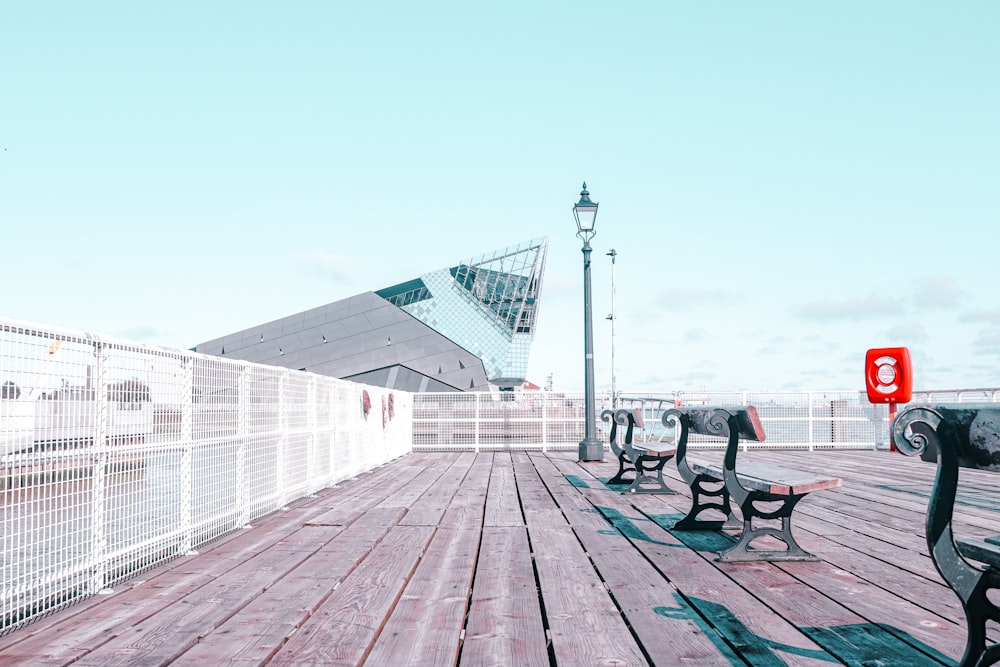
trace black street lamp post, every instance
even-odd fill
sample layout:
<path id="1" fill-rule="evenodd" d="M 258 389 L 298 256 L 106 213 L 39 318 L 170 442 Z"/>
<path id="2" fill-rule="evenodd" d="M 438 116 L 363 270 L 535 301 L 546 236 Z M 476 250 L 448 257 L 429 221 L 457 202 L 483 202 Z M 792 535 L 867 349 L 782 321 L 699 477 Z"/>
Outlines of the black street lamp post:
<path id="1" fill-rule="evenodd" d="M 603 444 L 595 435 L 596 419 L 595 404 L 591 286 L 590 268 L 591 260 L 591 250 L 590 241 L 596 233 L 595 226 L 598 204 L 591 201 L 584 181 L 579 202 L 573 206 L 573 211 L 578 230 L 577 234 L 583 241 L 582 249 L 584 266 L 584 324 L 585 368 L 585 437 L 579 444 L 579 461 L 603 461 Z"/>

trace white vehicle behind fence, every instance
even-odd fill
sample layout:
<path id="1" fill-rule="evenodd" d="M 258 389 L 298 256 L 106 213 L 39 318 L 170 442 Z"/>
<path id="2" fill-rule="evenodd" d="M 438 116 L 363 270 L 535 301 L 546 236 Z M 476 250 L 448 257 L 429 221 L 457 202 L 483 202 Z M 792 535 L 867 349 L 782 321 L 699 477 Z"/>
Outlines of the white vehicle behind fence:
<path id="1" fill-rule="evenodd" d="M 71 395 L 54 399 L 42 399 L 29 396 L 13 400 L 0 400 L 0 460 L 8 460 L 11 455 L 67 448 L 87 447 L 93 444 L 98 433 L 97 404 L 95 400 Z M 142 441 L 153 431 L 153 410 L 150 402 L 124 402 L 108 404 L 105 439 L 110 444 Z"/>

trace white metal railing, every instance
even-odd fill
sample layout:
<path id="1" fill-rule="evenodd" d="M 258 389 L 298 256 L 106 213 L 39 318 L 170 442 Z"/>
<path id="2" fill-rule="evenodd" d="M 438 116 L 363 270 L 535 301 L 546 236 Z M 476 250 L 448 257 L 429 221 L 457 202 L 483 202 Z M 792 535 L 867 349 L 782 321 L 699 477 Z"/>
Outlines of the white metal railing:
<path id="1" fill-rule="evenodd" d="M 534 449 L 542 451 L 576 449 L 584 435 L 585 414 L 583 393 L 564 393 L 541 391 L 480 393 L 422 393 L 414 395 L 413 428 L 413 450 L 473 450 Z M 664 428 L 661 420 L 664 410 L 679 405 L 755 405 L 760 415 L 766 435 L 766 442 L 749 447 L 792 448 L 854 448 L 871 449 L 888 446 L 888 411 L 886 406 L 869 404 L 864 393 L 848 391 L 802 391 L 798 392 L 671 392 L 618 395 L 618 407 L 641 408 L 646 426 L 637 437 L 646 440 L 672 439 L 672 431 Z M 612 405 L 610 393 L 596 395 L 598 416 Z M 719 440 L 692 436 L 691 446 L 719 446 Z M 606 438 L 611 423 L 599 422 L 597 431 Z"/>
<path id="2" fill-rule="evenodd" d="M 412 439 L 412 394 L 386 390 L 313 374 L 137 344 L 94 335 L 0 318 L 0 546 L 0 636 L 85 596 L 101 592 L 140 570 L 193 550 L 297 499 L 410 452 Z"/>

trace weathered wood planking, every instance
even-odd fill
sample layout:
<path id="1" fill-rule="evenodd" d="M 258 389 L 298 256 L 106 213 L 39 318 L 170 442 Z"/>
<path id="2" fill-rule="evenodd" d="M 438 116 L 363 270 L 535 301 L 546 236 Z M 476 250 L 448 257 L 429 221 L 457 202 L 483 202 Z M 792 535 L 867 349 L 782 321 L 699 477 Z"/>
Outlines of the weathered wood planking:
<path id="1" fill-rule="evenodd" d="M 645 659 L 641 650 L 605 589 L 603 584 L 572 530 L 568 527 L 537 528 L 529 525 L 529 534 L 532 544 L 545 544 L 534 552 L 541 596 L 548 621 L 553 653 L 557 662 L 566 665 L 600 665 L 609 664 L 632 665 L 644 664 Z"/>
<path id="2" fill-rule="evenodd" d="M 419 526 L 394 526 L 370 554 L 319 607 L 304 626 L 292 635 L 270 664 L 277 665 L 358 665 L 368 655 L 415 569 L 434 532 L 434 528 Z"/>
<path id="3" fill-rule="evenodd" d="M 199 643 L 172 662 L 175 667 L 236 664 L 264 664 L 283 646 L 288 637 L 305 624 L 322 603 L 369 554 L 404 514 L 400 509 L 373 510 L 345 529 L 280 581 L 280 585 L 273 585 L 251 602 L 240 609 L 213 632 L 199 638 Z"/>
<path id="4" fill-rule="evenodd" d="M 484 522 L 485 527 L 511 527 L 524 526 L 524 519 L 514 473 L 513 463 L 508 453 L 496 453 L 494 457 L 486 503 Z"/>
<path id="5" fill-rule="evenodd" d="M 416 571 L 406 586 L 399 600 L 379 634 L 378 641 L 366 659 L 371 665 L 384 665 L 422 667 L 428 665 L 447 665 L 456 663 L 461 643 L 469 594 L 472 584 L 481 535 L 481 528 L 475 529 L 441 529 L 436 532 Z"/>
<path id="6" fill-rule="evenodd" d="M 708 558 L 688 548 L 657 521 L 665 511 L 674 516 L 684 514 L 680 507 L 687 503 L 683 496 L 628 496 L 631 507 L 619 514 L 619 525 L 631 533 L 631 542 L 676 590 L 663 598 L 656 610 L 666 616 L 694 621 L 708 637 L 721 636 L 716 662 L 706 664 L 726 664 L 723 658 L 732 649 L 753 664 L 781 664 L 791 656 L 791 663 L 812 665 L 829 664 L 820 657 L 822 649 L 777 613 L 763 604 L 748 590 L 739 586 L 714 563 L 714 551 Z M 732 544 L 726 538 L 713 534 L 715 546 Z M 661 522 L 672 526 L 673 518 Z M 668 640 L 661 638 L 656 645 Z"/>
<path id="7" fill-rule="evenodd" d="M 412 525 L 435 526 L 439 525 L 444 514 L 461 485 L 475 459 L 475 453 L 461 453 L 454 462 L 443 470 L 438 478 L 427 488 L 422 492 L 418 498 L 407 506 L 406 514 L 400 522 L 401 525 Z"/>
<path id="8" fill-rule="evenodd" d="M 441 521 L 441 527 L 456 528 L 475 528 L 483 526 L 484 516 L 488 503 L 484 503 L 489 486 L 493 459 L 493 453 L 479 453 L 475 458 L 460 488 L 453 498 Z"/>
<path id="9" fill-rule="evenodd" d="M 545 485 L 540 478 L 537 470 L 526 454 L 519 453 L 512 456 L 519 497 L 520 497 L 526 525 L 540 528 L 569 526 L 562 510 L 554 500 Z"/>
<path id="10" fill-rule="evenodd" d="M 921 664 L 924 655 L 941 657 L 935 650 L 951 655 L 961 654 L 962 634 L 955 632 L 955 608 L 942 592 L 946 590 L 934 571 L 933 581 L 913 574 L 904 575 L 901 569 L 869 555 L 862 549 L 842 549 L 824 546 L 827 541 L 820 531 L 812 537 L 803 536 L 803 541 L 815 549 L 817 554 L 834 565 L 860 573 L 866 579 L 844 572 L 848 580 L 860 582 L 855 586 L 844 588 L 844 580 L 835 574 L 831 576 L 830 591 L 866 620 L 861 624 L 848 624 L 841 629 L 843 642 L 834 641 L 831 635 L 818 631 L 811 633 L 828 644 L 831 651 L 840 651 L 845 659 L 852 657 L 851 641 L 860 645 L 853 658 L 867 651 L 869 659 L 893 645 L 888 637 L 906 638 L 897 649 L 907 659 L 900 664 Z M 815 594 L 824 591 L 820 574 L 829 570 L 816 565 L 800 564 L 798 572 L 808 572 L 816 578 Z M 728 571 L 742 573 L 750 571 L 747 565 L 725 565 Z M 744 584 L 748 587 L 761 577 L 748 576 Z M 923 607 L 938 607 L 942 614 L 934 614 Z M 922 531 L 922 520 L 915 519 L 914 526 Z M 780 612 L 780 607 L 771 600 L 768 606 Z M 910 558 L 920 557 L 917 553 L 906 551 Z M 812 498 L 802 501 L 804 507 L 812 503 Z M 781 564 L 783 570 L 791 570 L 790 564 Z M 931 656 L 926 664 L 938 664 Z M 831 622 L 832 614 L 826 613 L 827 624 Z M 883 501 L 881 507 L 883 516 L 887 507 Z M 809 529 L 809 520 L 799 527 Z M 842 474 L 834 469 L 832 474 Z"/>
<path id="11" fill-rule="evenodd" d="M 335 664 L 576 665 L 621 659 L 632 663 L 712 665 L 952 664 L 963 648 L 964 620 L 925 552 L 923 521 L 935 466 L 887 452 L 855 451 L 804 452 L 751 450 L 747 459 L 845 479 L 843 487 L 804 498 L 797 510 L 797 534 L 821 562 L 716 564 L 715 554 L 733 540 L 726 534 L 684 535 L 666 530 L 686 507 L 688 490 L 670 465 L 664 477 L 677 496 L 625 496 L 600 482 L 617 471 L 614 462 L 580 464 L 573 453 L 416 453 L 288 506 L 201 549 L 201 555 L 175 559 L 117 586 L 115 595 L 94 597 L 0 639 L 0 665 L 168 664 L 183 665 Z M 1000 489 L 971 474 L 961 525 L 970 535 L 1000 533 Z"/>
<path id="12" fill-rule="evenodd" d="M 197 643 L 200 637 L 212 631 L 292 570 L 325 544 L 343 528 L 337 527 L 304 528 L 295 535 L 296 549 L 274 546 L 214 579 L 211 585 L 204 586 L 179 599 L 156 615 L 147 618 L 133 617 L 134 626 L 79 659 L 75 664 L 88 667 L 145 664 L 166 664 Z"/>
<path id="13" fill-rule="evenodd" d="M 461 657 L 462 665 L 516 665 L 526 667 L 548 667 L 550 663 L 543 619 L 526 528 L 519 526 L 488 527 L 484 528 Z"/>
<path id="14" fill-rule="evenodd" d="M 597 480 L 584 478 L 587 484 L 568 489 L 558 480 L 550 487 L 557 496 L 564 497 L 577 493 L 589 502 L 600 522 L 594 527 L 580 520 L 573 528 L 624 617 L 654 664 L 663 665 L 677 664 L 713 666 L 740 662 L 734 652 L 713 633 L 705 632 L 706 626 L 678 593 L 676 587 L 634 546 L 633 541 L 647 541 L 668 548 L 685 548 L 664 530 L 636 511 L 621 494 L 612 494 Z M 557 462 L 557 468 L 562 474 L 577 477 L 576 463 Z"/>

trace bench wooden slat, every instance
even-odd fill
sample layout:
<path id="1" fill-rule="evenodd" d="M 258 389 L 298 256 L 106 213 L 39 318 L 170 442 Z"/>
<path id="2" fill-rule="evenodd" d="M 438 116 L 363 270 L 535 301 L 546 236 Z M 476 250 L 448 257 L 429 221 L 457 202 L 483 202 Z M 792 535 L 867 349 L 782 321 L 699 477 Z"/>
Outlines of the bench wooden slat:
<path id="1" fill-rule="evenodd" d="M 842 485 L 842 480 L 804 471 L 786 468 L 759 462 L 742 462 L 736 473 L 741 484 L 747 489 L 779 495 L 802 495 L 813 491 L 837 488 Z M 688 460 L 691 469 L 698 473 L 722 480 L 724 473 L 721 465 Z"/>
<path id="2" fill-rule="evenodd" d="M 1000 548 L 996 541 L 997 537 L 990 537 L 983 539 L 969 539 L 955 540 L 960 553 L 963 557 L 996 567 L 1000 567 Z"/>
<path id="3" fill-rule="evenodd" d="M 632 446 L 636 453 L 643 456 L 662 457 L 671 457 L 675 455 L 677 450 L 676 446 L 669 445 L 668 443 L 649 443 L 656 445 L 656 448 L 639 446 L 633 444 Z"/>

